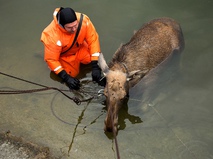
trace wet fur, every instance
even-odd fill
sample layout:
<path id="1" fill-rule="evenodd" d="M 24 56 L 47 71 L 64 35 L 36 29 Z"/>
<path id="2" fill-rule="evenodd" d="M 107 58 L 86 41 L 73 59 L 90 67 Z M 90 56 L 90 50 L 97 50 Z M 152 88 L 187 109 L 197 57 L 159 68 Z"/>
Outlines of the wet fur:
<path id="1" fill-rule="evenodd" d="M 116 132 L 117 130 L 117 118 L 121 103 L 122 99 L 128 94 L 129 88 L 133 86 L 151 70 L 157 66 L 163 61 L 175 50 L 182 51 L 184 47 L 184 41 L 182 31 L 180 26 L 177 22 L 172 19 L 168 18 L 160 18 L 151 21 L 142 26 L 133 36 L 127 44 L 121 45 L 119 49 L 115 53 L 111 61 L 107 67 L 103 58 L 98 58 L 100 59 L 99 63 L 102 70 L 106 75 L 107 83 L 105 89 L 105 93 L 107 104 L 108 110 L 107 115 L 105 121 L 105 130 L 113 130 L 113 126 Z M 137 72 L 132 77 L 131 73 L 135 71 Z M 128 83 L 128 78 L 131 74 L 131 79 Z M 113 125 L 111 120 L 111 119 L 113 120 Z"/>

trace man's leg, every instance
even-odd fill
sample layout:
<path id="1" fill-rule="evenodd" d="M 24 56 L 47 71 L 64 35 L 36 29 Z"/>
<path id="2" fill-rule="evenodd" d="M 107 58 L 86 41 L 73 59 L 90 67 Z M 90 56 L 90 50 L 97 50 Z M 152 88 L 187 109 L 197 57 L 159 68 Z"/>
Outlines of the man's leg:
<path id="1" fill-rule="evenodd" d="M 75 55 L 64 57 L 63 56 L 60 60 L 60 64 L 61 62 L 62 66 L 70 76 L 75 77 L 79 74 L 80 70 L 80 63 L 84 64 L 88 64 L 91 63 L 91 58 L 88 48 L 88 46 L 85 41 L 80 47 L 79 51 L 77 51 Z"/>

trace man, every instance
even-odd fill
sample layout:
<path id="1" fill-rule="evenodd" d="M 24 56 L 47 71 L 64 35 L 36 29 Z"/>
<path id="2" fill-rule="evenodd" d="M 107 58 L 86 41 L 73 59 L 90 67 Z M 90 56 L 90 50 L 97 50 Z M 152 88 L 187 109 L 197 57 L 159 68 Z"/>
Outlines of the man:
<path id="1" fill-rule="evenodd" d="M 99 82 L 101 78 L 101 71 L 97 63 L 100 52 L 101 53 L 98 33 L 96 31 L 94 26 L 87 15 L 76 12 L 71 8 L 64 8 L 56 8 L 53 14 L 53 20 L 43 31 L 41 36 L 41 40 L 44 45 L 44 58 L 49 68 L 63 80 L 71 90 L 72 89 L 78 90 L 80 88 L 80 84 L 79 79 L 75 78 L 79 73 L 80 63 L 85 64 L 92 63 L 92 77 L 93 81 Z"/>

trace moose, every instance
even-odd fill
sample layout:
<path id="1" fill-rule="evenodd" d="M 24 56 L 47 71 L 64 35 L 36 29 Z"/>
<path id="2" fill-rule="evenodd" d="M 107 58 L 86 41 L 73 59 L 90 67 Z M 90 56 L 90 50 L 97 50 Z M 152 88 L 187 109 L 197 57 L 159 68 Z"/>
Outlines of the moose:
<path id="1" fill-rule="evenodd" d="M 105 121 L 104 131 L 111 131 L 117 133 L 118 119 L 118 112 L 121 107 L 124 100 L 128 97 L 129 89 L 134 86 L 152 69 L 156 67 L 161 63 L 171 54 L 175 52 L 179 54 L 184 48 L 184 39 L 181 27 L 178 22 L 173 19 L 166 17 L 161 18 L 154 19 L 149 22 L 144 24 L 137 32 L 135 32 L 130 41 L 125 44 L 122 44 L 115 53 L 112 58 L 108 65 L 104 58 L 103 54 L 100 54 L 98 63 L 103 73 L 106 78 L 106 84 L 104 90 L 104 94 L 106 98 L 106 103 L 107 111 Z"/>

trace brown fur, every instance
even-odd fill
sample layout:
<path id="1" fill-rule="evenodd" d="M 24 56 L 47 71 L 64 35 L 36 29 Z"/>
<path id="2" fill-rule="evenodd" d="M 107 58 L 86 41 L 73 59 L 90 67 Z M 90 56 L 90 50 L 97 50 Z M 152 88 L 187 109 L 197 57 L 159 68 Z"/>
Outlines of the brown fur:
<path id="1" fill-rule="evenodd" d="M 122 103 L 122 101 L 128 93 L 129 88 L 136 84 L 139 80 L 151 70 L 163 61 L 175 50 L 183 51 L 184 45 L 184 41 L 183 36 L 180 25 L 172 19 L 168 18 L 160 18 L 151 21 L 142 26 L 133 36 L 128 43 L 121 46 L 115 53 L 110 63 L 109 62 L 109 67 L 105 65 L 105 61 L 103 57 L 99 57 L 99 64 L 102 70 L 106 75 L 107 81 L 105 89 L 106 102 L 108 109 L 107 115 L 105 121 L 105 130 L 112 130 L 114 129 L 117 133 L 118 116 L 118 112 Z M 128 82 L 128 77 L 132 76 L 130 82 Z M 113 119 L 113 124 L 111 123 Z"/>

